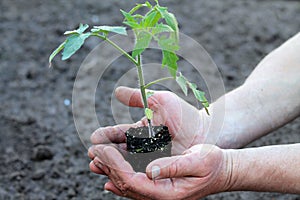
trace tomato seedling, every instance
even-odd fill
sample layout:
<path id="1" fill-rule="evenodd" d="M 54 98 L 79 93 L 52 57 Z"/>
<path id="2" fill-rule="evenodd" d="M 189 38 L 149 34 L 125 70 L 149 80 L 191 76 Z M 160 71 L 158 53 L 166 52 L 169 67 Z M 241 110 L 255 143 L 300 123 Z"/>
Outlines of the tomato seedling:
<path id="1" fill-rule="evenodd" d="M 148 138 L 155 138 L 157 134 L 152 130 L 161 131 L 165 131 L 165 127 L 160 128 L 156 127 L 152 127 L 151 121 L 153 117 L 153 111 L 149 108 L 147 99 L 154 93 L 146 90 L 152 85 L 165 80 L 174 79 L 179 85 L 185 95 L 187 95 L 189 89 L 192 91 L 195 97 L 203 106 L 207 113 L 209 104 L 203 91 L 198 90 L 197 85 L 191 82 L 178 71 L 178 66 L 177 62 L 179 59 L 175 52 L 179 50 L 179 34 L 178 23 L 175 15 L 168 11 L 167 7 L 160 6 L 158 0 L 155 0 L 153 4 L 147 1 L 141 4 L 137 4 L 128 12 L 121 10 L 121 12 L 124 17 L 123 23 L 133 31 L 135 38 L 135 44 L 132 53 L 128 53 L 117 44 L 110 40 L 108 36 L 111 33 L 127 35 L 127 28 L 123 26 L 94 26 L 89 30 L 89 26 L 86 24 L 80 24 L 79 28 L 71 31 L 67 31 L 64 33 L 67 37 L 65 41 L 50 55 L 49 60 L 50 63 L 56 55 L 62 51 L 62 60 L 69 59 L 73 54 L 79 50 L 86 40 L 91 37 L 96 37 L 110 44 L 124 55 L 131 62 L 136 66 L 139 83 L 140 92 L 141 92 L 145 115 L 148 120 Z M 142 57 L 143 52 L 148 48 L 151 42 L 156 42 L 161 49 L 162 57 L 161 63 L 163 68 L 167 68 L 170 74 L 170 77 L 163 77 L 157 80 L 147 83 L 144 81 Z M 152 151 L 143 149 L 144 144 L 140 144 L 138 149 L 137 147 L 134 152 L 147 152 Z M 168 141 L 172 137 L 166 137 L 163 135 Z M 162 147 L 155 147 L 154 151 L 161 148 Z M 164 142 L 162 146 L 166 145 Z"/>

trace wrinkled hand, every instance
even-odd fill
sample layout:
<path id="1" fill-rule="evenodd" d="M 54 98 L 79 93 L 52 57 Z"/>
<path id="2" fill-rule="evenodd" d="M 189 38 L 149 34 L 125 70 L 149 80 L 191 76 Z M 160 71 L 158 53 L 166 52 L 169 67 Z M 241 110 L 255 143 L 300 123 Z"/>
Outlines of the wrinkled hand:
<path id="1" fill-rule="evenodd" d="M 178 155 L 190 147 L 196 144 L 203 143 L 205 136 L 203 128 L 205 121 L 205 115 L 194 107 L 183 100 L 173 93 L 165 91 L 155 91 L 154 95 L 149 98 L 148 101 L 149 106 L 154 112 L 153 125 L 160 125 L 162 124 L 168 126 L 170 134 L 172 135 L 172 155 Z M 148 125 L 147 119 L 144 118 L 134 124 L 126 124 L 109 127 L 100 128 L 93 133 L 91 137 L 92 145 L 113 143 L 119 145 L 117 146 L 126 150 L 125 137 L 125 132 L 131 127 L 136 127 Z M 126 87 L 120 87 L 116 89 L 115 95 L 120 102 L 131 107 L 143 107 L 143 104 L 141 100 L 141 95 L 138 89 L 133 89 Z M 93 158 L 93 155 L 89 156 Z M 92 154 L 91 150 L 89 153 Z"/>
<path id="2" fill-rule="evenodd" d="M 98 145 L 93 148 L 94 154 L 96 155 L 93 159 L 93 166 L 99 170 L 102 170 L 110 179 L 105 185 L 105 189 L 111 191 L 120 196 L 124 196 L 136 199 L 197 199 L 215 193 L 226 191 L 230 185 L 232 164 L 229 152 L 212 145 L 196 145 L 187 150 L 181 155 L 171 157 L 161 158 L 154 161 L 147 166 L 146 173 L 138 173 L 134 172 L 131 166 L 114 147 L 105 145 Z"/>

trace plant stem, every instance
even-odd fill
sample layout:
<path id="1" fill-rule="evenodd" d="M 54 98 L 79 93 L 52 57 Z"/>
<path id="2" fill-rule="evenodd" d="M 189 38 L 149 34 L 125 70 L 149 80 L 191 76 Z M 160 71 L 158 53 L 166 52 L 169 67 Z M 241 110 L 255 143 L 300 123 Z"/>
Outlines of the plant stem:
<path id="1" fill-rule="evenodd" d="M 161 78 L 153 81 L 145 85 L 144 88 L 146 89 L 155 84 L 162 81 L 174 79 L 173 77 L 163 77 L 165 78 Z"/>
<path id="2" fill-rule="evenodd" d="M 148 104 L 146 95 L 144 77 L 142 67 L 141 55 L 138 55 L 138 65 L 136 65 L 137 69 L 138 79 L 139 79 L 140 89 L 144 106 L 144 109 L 148 108 Z M 149 137 L 153 137 L 154 135 L 151 121 L 152 120 L 148 119 L 149 131 Z"/>
<path id="3" fill-rule="evenodd" d="M 143 103 L 144 105 L 144 109 L 148 108 L 148 104 L 146 95 L 146 91 L 145 91 L 147 87 L 145 86 L 144 77 L 142 69 L 142 66 L 141 55 L 138 55 L 138 60 L 135 59 L 120 47 L 112 41 L 106 37 L 102 35 L 94 33 L 92 35 L 100 38 L 105 41 L 106 41 L 120 52 L 125 56 L 132 62 L 134 63 L 137 68 L 139 82 L 140 84 L 140 89 L 142 96 Z M 151 121 L 152 120 L 148 119 L 149 131 L 149 137 L 153 137 L 154 135 Z M 150 83 L 150 85 L 148 84 L 147 83 L 148 87 L 155 83 Z"/>
<path id="4" fill-rule="evenodd" d="M 126 57 L 137 66 L 138 65 L 140 64 L 130 55 L 115 43 L 106 37 L 98 34 L 92 34 L 92 35 L 100 38 L 105 41 L 106 41 L 115 48 Z"/>

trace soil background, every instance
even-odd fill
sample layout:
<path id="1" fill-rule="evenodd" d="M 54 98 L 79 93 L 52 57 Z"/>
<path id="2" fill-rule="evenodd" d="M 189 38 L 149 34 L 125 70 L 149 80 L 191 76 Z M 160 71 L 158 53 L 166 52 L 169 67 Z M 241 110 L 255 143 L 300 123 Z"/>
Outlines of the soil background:
<path id="1" fill-rule="evenodd" d="M 123 199 L 103 190 L 106 177 L 93 174 L 89 170 L 87 153 L 78 136 L 74 124 L 71 106 L 68 101 L 72 99 L 72 90 L 77 71 L 84 58 L 97 44 L 96 40 L 89 41 L 78 54 L 69 61 L 65 62 L 55 59 L 52 69 L 48 68 L 48 55 L 58 44 L 64 40 L 63 34 L 65 30 L 71 30 L 76 28 L 80 22 L 95 25 L 105 24 L 120 25 L 122 18 L 119 9 L 127 10 L 137 1 L 125 0 L 51 0 L 0 0 L 0 110 L 0 199 Z M 182 32 L 193 38 L 205 47 L 221 71 L 226 90 L 229 91 L 241 85 L 260 60 L 271 51 L 300 30 L 300 1 L 282 0 L 201 0 L 195 1 L 167 0 L 161 2 L 176 14 Z M 114 87 L 114 80 L 118 79 L 126 69 L 121 59 L 112 64 L 112 68 L 102 80 L 105 87 L 97 91 L 96 100 L 96 110 L 103 125 L 114 125 L 110 108 L 110 97 L 105 97 L 107 93 L 111 94 Z M 257 146 L 300 142 L 300 118 L 249 145 Z M 232 192 L 208 196 L 204 199 L 267 199 L 293 200 L 300 199 L 300 195 L 294 195 L 271 193 L 241 192 Z M 284 101 L 284 99 L 276 99 L 273 101 Z M 189 71 L 186 76 L 194 72 Z"/>

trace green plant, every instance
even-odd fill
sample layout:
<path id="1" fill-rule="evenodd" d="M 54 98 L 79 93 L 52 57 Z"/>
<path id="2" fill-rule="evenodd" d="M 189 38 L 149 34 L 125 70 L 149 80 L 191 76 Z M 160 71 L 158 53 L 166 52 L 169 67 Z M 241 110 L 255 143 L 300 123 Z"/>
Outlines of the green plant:
<path id="1" fill-rule="evenodd" d="M 178 23 L 174 15 L 168 11 L 168 8 L 160 6 L 158 0 L 155 0 L 154 5 L 147 1 L 142 4 L 136 4 L 129 12 L 121 11 L 125 19 L 124 19 L 123 23 L 132 29 L 135 36 L 135 45 L 131 54 L 129 54 L 108 38 L 108 33 L 115 33 L 123 35 L 127 35 L 126 27 L 120 26 L 93 26 L 93 28 L 88 31 L 89 26 L 86 24 L 80 24 L 78 29 L 71 31 L 67 31 L 64 33 L 67 37 L 65 41 L 49 56 L 49 64 L 57 54 L 62 51 L 62 60 L 69 59 L 75 52 L 81 48 L 87 38 L 92 37 L 97 37 L 109 43 L 130 60 L 136 67 L 139 81 L 139 85 L 142 96 L 144 107 L 145 116 L 147 117 L 149 126 L 149 137 L 153 136 L 151 121 L 153 116 L 153 111 L 148 106 L 147 99 L 154 93 L 146 90 L 152 85 L 164 80 L 173 79 L 178 83 L 185 95 L 188 95 L 188 88 L 192 91 L 197 100 L 202 104 L 208 114 L 208 102 L 203 91 L 197 90 L 197 85 L 188 81 L 178 70 L 177 60 L 179 59 L 175 52 L 179 50 L 179 34 Z M 145 83 L 144 79 L 141 55 L 149 46 L 152 41 L 155 41 L 161 49 L 162 55 L 162 68 L 167 67 L 168 70 L 171 76 L 155 80 L 149 83 Z M 142 8 L 147 9 L 147 12 L 143 15 L 137 12 Z"/>

